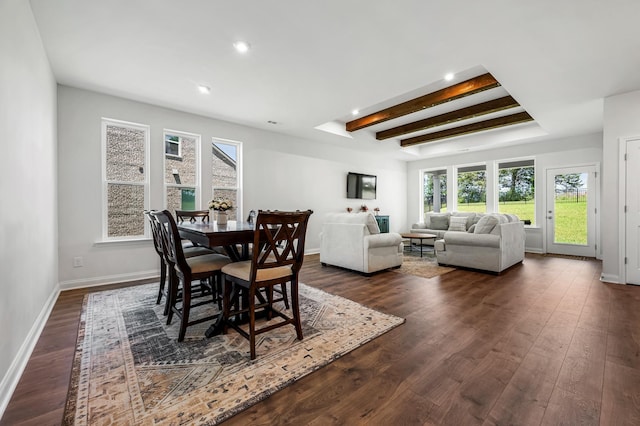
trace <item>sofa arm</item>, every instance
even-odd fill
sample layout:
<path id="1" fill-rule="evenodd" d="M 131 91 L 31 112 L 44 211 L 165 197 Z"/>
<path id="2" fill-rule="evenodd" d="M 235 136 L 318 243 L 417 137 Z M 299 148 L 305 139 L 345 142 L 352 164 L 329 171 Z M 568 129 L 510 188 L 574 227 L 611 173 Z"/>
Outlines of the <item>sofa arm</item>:
<path id="1" fill-rule="evenodd" d="M 487 247 L 500 248 L 500 236 L 491 234 L 479 234 L 454 231 L 444 232 L 444 241 L 446 246 L 453 245 L 458 245 L 482 247 Z"/>
<path id="2" fill-rule="evenodd" d="M 427 227 L 426 223 L 422 222 L 418 223 L 415 223 L 411 225 L 411 229 L 426 229 Z"/>
<path id="3" fill-rule="evenodd" d="M 385 233 L 383 234 L 378 234 L 368 235 L 364 237 L 364 249 L 379 247 L 398 246 L 402 241 L 402 237 L 397 233 Z"/>

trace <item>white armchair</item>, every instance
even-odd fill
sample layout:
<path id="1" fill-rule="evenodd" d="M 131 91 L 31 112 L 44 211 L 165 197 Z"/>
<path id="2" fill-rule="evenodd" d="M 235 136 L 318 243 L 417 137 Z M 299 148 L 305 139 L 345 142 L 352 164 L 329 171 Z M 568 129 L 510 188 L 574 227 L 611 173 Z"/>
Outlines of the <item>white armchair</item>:
<path id="1" fill-rule="evenodd" d="M 332 265 L 366 273 L 370 273 L 389 268 L 398 267 L 402 264 L 403 256 L 403 247 L 401 235 L 397 233 L 389 233 L 381 234 L 374 216 L 370 213 L 334 213 L 327 215 L 320 237 L 321 241 L 320 260 L 323 265 Z"/>

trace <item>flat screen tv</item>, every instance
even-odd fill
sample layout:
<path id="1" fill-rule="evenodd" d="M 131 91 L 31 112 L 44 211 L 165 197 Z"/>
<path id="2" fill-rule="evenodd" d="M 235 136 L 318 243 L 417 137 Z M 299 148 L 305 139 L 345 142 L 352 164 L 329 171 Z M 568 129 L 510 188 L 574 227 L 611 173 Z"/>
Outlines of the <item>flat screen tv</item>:
<path id="1" fill-rule="evenodd" d="M 372 200 L 376 198 L 377 176 L 350 172 L 349 171 L 347 178 L 347 198 L 356 199 Z"/>

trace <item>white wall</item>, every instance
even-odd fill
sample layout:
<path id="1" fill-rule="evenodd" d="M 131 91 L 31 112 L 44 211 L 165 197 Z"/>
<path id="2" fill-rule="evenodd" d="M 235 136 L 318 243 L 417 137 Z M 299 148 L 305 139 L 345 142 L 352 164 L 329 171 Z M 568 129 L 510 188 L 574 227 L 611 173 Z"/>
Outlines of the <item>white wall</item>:
<path id="1" fill-rule="evenodd" d="M 158 260 L 150 242 L 95 244 L 101 237 L 101 157 L 100 124 L 102 117 L 148 124 L 151 128 L 151 208 L 163 208 L 163 178 L 162 167 L 163 145 L 162 130 L 166 128 L 200 134 L 205 145 L 214 137 L 243 142 L 244 173 L 243 216 L 251 209 L 312 209 L 314 213 L 310 220 L 307 237 L 307 252 L 317 251 L 320 245 L 318 236 L 324 216 L 328 212 L 342 211 L 348 206 L 359 207 L 358 200 L 346 200 L 346 173 L 352 171 L 378 175 L 378 199 L 367 203 L 369 207 L 379 206 L 382 214 L 391 215 L 391 231 L 406 230 L 406 163 L 340 148 L 330 147 L 314 142 L 142 103 L 65 86 L 58 86 L 59 166 L 59 279 L 62 288 L 141 278 L 158 273 Z M 83 256 L 84 267 L 72 268 L 74 256 Z M 210 168 L 204 166 L 203 182 L 210 182 Z M 203 190 L 211 186 L 204 183 Z"/>
<path id="2" fill-rule="evenodd" d="M 545 169 L 565 166 L 602 163 L 602 134 L 594 134 L 540 142 L 532 142 L 527 144 L 482 151 L 470 152 L 453 156 L 440 157 L 416 161 L 409 163 L 407 174 L 408 178 L 407 191 L 407 220 L 409 224 L 421 221 L 420 215 L 422 183 L 421 170 L 466 164 L 491 163 L 497 160 L 504 160 L 525 157 L 535 157 L 536 173 L 536 226 L 527 228 L 526 250 L 532 252 L 544 252 L 544 242 L 545 222 L 544 217 Z"/>
<path id="3" fill-rule="evenodd" d="M 605 189 L 602 196 L 602 244 L 604 253 L 603 258 L 603 280 L 613 282 L 623 282 L 620 272 L 623 266 L 622 259 L 624 255 L 619 248 L 619 207 L 620 203 L 618 191 L 620 166 L 619 159 L 619 142 L 621 138 L 636 137 L 640 136 L 640 90 L 607 98 L 604 103 L 603 140 L 603 185 Z"/>
<path id="4" fill-rule="evenodd" d="M 2 334 L 0 349 L 0 417 L 3 412 L 57 294 L 57 220 L 56 165 L 56 85 L 28 2 L 20 0 L 3 0 L 0 4 L 0 128 L 2 152 L 2 178 L 0 182 L 0 195 L 2 202 L 0 214 L 0 327 Z"/>

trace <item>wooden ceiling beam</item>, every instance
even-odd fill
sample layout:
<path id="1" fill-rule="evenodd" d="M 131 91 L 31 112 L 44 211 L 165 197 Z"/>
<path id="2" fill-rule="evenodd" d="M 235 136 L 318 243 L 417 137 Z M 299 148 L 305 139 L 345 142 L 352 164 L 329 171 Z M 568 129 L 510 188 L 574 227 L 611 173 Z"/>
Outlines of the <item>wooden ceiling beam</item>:
<path id="1" fill-rule="evenodd" d="M 437 140 L 478 132 L 532 121 L 533 119 L 526 111 L 518 113 L 465 125 L 427 134 L 400 140 L 400 146 L 405 147 L 430 142 Z"/>
<path id="2" fill-rule="evenodd" d="M 518 102 L 510 96 L 503 97 L 478 104 L 432 117 L 410 123 L 376 133 L 376 140 L 383 140 L 419 131 L 476 117 L 520 106 Z"/>
<path id="3" fill-rule="evenodd" d="M 489 73 L 481 75 L 451 86 L 396 105 L 346 123 L 346 130 L 350 132 L 358 130 L 390 120 L 428 108 L 444 103 L 500 86 L 500 83 Z"/>

